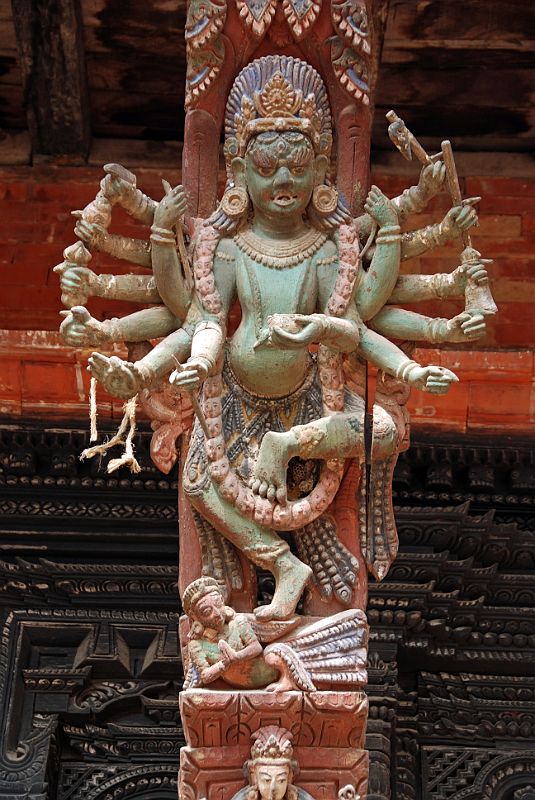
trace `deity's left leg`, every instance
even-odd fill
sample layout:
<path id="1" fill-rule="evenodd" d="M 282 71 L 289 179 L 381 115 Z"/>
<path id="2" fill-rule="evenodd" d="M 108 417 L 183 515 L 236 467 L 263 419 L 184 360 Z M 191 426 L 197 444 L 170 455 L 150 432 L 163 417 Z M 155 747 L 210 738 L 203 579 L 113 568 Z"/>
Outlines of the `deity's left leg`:
<path id="1" fill-rule="evenodd" d="M 254 471 L 254 478 L 251 483 L 253 490 L 264 496 L 272 497 L 276 494 L 279 501 L 284 501 L 287 465 L 290 459 L 297 456 L 306 459 L 331 459 L 358 458 L 362 461 L 364 453 L 363 415 L 356 413 L 337 413 L 311 422 L 304 425 L 295 426 L 285 432 L 267 432 L 263 437 Z M 395 451 L 397 444 L 397 432 L 394 424 L 388 425 L 374 425 L 373 447 L 372 456 L 375 460 L 382 460 Z"/>

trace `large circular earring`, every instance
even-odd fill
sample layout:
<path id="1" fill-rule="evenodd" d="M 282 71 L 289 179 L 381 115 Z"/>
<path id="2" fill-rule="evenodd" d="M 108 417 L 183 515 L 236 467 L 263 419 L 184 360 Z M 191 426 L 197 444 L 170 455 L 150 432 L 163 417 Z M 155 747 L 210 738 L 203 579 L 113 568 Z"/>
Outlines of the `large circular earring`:
<path id="1" fill-rule="evenodd" d="M 322 217 L 327 217 L 334 213 L 338 205 L 338 191 L 334 186 L 321 185 L 314 187 L 312 198 L 312 205 L 315 211 Z"/>
<path id="2" fill-rule="evenodd" d="M 249 207 L 249 197 L 245 188 L 237 186 L 228 188 L 225 192 L 221 201 L 220 208 L 231 220 L 237 220 L 244 216 L 247 212 Z"/>

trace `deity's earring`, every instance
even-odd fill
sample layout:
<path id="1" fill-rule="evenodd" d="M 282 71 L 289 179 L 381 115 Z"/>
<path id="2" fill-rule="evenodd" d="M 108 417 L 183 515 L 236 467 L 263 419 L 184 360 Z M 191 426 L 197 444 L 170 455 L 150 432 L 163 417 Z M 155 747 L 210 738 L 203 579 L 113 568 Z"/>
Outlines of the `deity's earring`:
<path id="1" fill-rule="evenodd" d="M 334 213 L 338 205 L 338 190 L 333 186 L 322 184 L 314 188 L 312 198 L 312 205 L 317 214 L 322 217 L 327 217 Z"/>
<path id="2" fill-rule="evenodd" d="M 249 196 L 247 190 L 243 187 L 235 186 L 226 189 L 220 204 L 220 209 L 233 221 L 238 220 L 248 213 L 249 205 Z"/>

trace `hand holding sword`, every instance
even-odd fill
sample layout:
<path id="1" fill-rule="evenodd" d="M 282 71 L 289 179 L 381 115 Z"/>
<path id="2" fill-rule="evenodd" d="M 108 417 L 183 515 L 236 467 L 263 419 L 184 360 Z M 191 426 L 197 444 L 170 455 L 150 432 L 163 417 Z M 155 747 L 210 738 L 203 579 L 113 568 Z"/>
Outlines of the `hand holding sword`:
<path id="1" fill-rule="evenodd" d="M 388 130 L 390 139 L 406 160 L 412 160 L 413 155 L 424 165 L 434 164 L 443 159 L 446 172 L 446 180 L 454 209 L 459 209 L 455 214 L 456 226 L 459 230 L 464 246 L 461 259 L 466 274 L 465 305 L 466 311 L 478 311 L 485 315 L 494 315 L 498 310 L 492 296 L 487 277 L 481 275 L 481 270 L 478 266 L 492 263 L 492 259 L 483 259 L 478 251 L 472 247 L 470 235 L 463 225 L 464 219 L 470 213 L 469 208 L 482 198 L 470 198 L 463 200 L 460 188 L 451 142 L 447 140 L 443 141 L 440 152 L 430 156 L 398 115 L 392 110 L 385 114 L 390 123 Z"/>

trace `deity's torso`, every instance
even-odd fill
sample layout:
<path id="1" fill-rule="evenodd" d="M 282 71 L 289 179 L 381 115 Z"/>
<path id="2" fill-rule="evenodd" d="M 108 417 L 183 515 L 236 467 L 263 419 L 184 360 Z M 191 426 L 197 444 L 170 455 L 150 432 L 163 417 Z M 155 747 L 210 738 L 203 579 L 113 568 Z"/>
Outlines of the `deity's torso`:
<path id="1" fill-rule="evenodd" d="M 260 262 L 260 258 L 247 253 L 235 243 L 226 241 L 226 250 L 228 254 L 231 244 L 235 274 L 235 291 L 241 307 L 242 316 L 240 324 L 230 340 L 228 354 L 231 368 L 239 382 L 252 393 L 270 397 L 285 396 L 296 390 L 304 381 L 310 366 L 310 355 L 305 347 L 294 350 L 282 350 L 270 344 L 267 339 L 269 317 L 274 314 L 309 314 L 324 310 L 336 278 L 337 270 L 336 247 L 332 241 L 326 240 L 313 255 L 282 266 L 275 266 Z"/>

